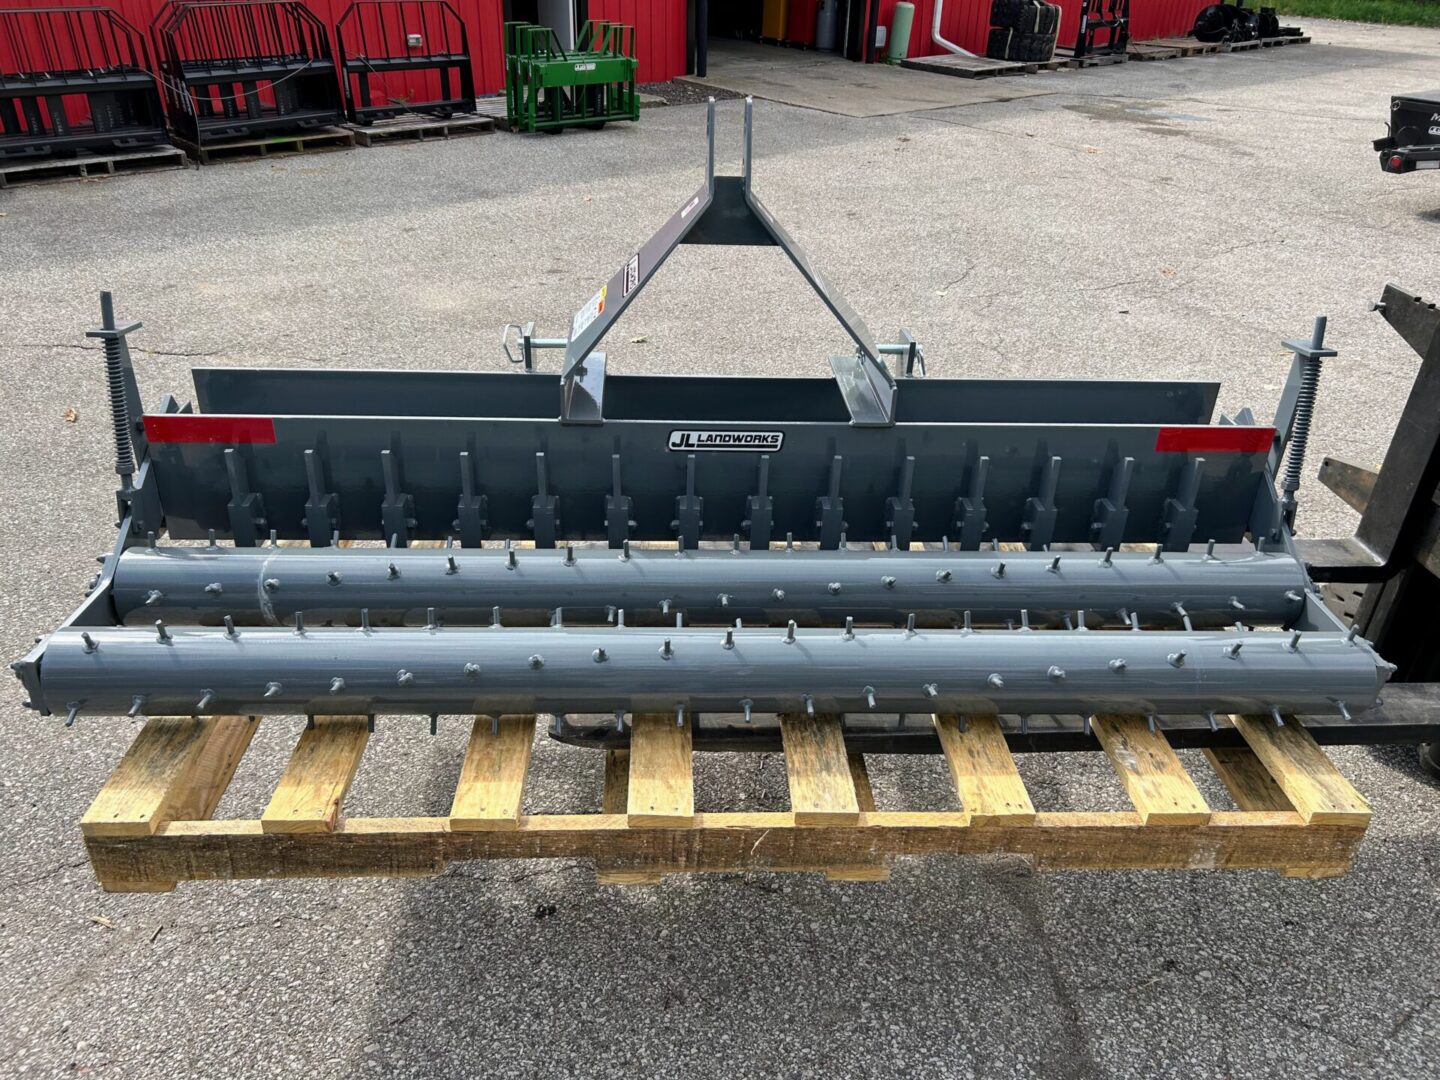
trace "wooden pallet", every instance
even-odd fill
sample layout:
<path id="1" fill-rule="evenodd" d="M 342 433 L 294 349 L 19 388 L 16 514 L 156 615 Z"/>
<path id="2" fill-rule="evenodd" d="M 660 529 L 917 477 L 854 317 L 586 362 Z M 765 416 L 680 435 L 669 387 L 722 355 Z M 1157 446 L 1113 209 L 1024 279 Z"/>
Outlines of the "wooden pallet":
<path id="1" fill-rule="evenodd" d="M 1232 42 L 1227 44 L 1226 51 L 1232 52 L 1249 51 L 1264 48 L 1273 48 L 1293 45 L 1310 44 L 1311 38 L 1307 35 L 1255 39 L 1250 41 Z"/>
<path id="2" fill-rule="evenodd" d="M 1130 58 L 1123 52 L 1110 52 L 1091 54 L 1076 58 L 1072 49 L 1056 48 L 1055 57 L 1061 60 L 1068 66 L 1074 68 L 1088 68 L 1114 65 L 1124 63 Z"/>
<path id="3" fill-rule="evenodd" d="M 1180 50 L 1166 47 L 1153 42 L 1132 42 L 1127 45 L 1127 55 L 1130 60 L 1140 61 L 1168 60 L 1182 57 L 1184 54 Z"/>
<path id="4" fill-rule="evenodd" d="M 344 149 L 355 146 L 356 138 L 353 130 L 339 127 L 327 127 L 304 131 L 207 143 L 203 147 L 178 136 L 171 137 L 191 158 L 202 164 L 209 164 L 213 161 L 235 158 L 252 158 Z"/>
<path id="5" fill-rule="evenodd" d="M 523 800 L 537 718 L 530 715 L 476 717 L 448 816 L 362 819 L 342 815 L 346 793 L 363 760 L 370 727 L 366 716 L 318 716 L 300 737 L 265 809 L 257 820 L 210 819 L 259 723 L 250 717 L 161 717 L 148 720 L 81 822 L 94 873 L 107 892 L 170 891 L 181 880 L 436 875 L 452 860 L 507 858 L 591 858 L 603 883 L 648 884 L 669 873 L 754 870 L 823 872 L 832 880 L 885 880 L 897 855 L 1010 853 L 1031 856 L 1041 867 L 1057 869 L 1273 869 L 1298 878 L 1345 874 L 1371 815 L 1367 805 L 1300 725 L 1275 726 L 1269 718 L 1231 717 L 1248 747 L 1205 752 L 1240 810 L 1212 811 L 1166 738 L 1137 716 L 1096 716 L 1092 728 L 1124 785 L 1133 810 L 1094 813 L 1036 812 L 995 718 L 934 717 L 961 811 L 894 812 L 877 808 L 863 756 L 847 752 L 839 716 L 781 717 L 790 811 L 699 813 L 695 811 L 690 728 L 667 714 L 634 717 L 630 750 L 607 751 L 602 806 L 592 814 L 526 814 Z"/>
<path id="6" fill-rule="evenodd" d="M 366 147 L 401 141 L 425 141 L 459 136 L 490 133 L 494 130 L 495 120 L 489 116 L 465 115 L 447 119 L 419 116 L 401 116 L 378 121 L 370 125 L 346 124 L 347 128 L 354 132 L 356 142 L 361 146 Z"/>
<path id="7" fill-rule="evenodd" d="M 905 68 L 971 79 L 987 78 L 1005 75 L 1022 75 L 1033 69 L 1021 62 L 947 54 L 909 58 L 900 63 Z"/>
<path id="8" fill-rule="evenodd" d="M 1131 42 L 1132 47 L 1136 44 L 1175 51 L 1182 57 L 1213 54 L 1225 51 L 1225 44 L 1221 42 L 1202 42 L 1192 36 L 1151 39 L 1141 42 Z"/>
<path id="9" fill-rule="evenodd" d="M 69 158 L 56 158 L 0 163 L 0 189 L 19 184 L 91 179 L 141 171 L 158 171 L 188 167 L 188 160 L 184 151 L 174 146 L 160 146 L 146 149 L 108 154 L 84 154 Z"/>

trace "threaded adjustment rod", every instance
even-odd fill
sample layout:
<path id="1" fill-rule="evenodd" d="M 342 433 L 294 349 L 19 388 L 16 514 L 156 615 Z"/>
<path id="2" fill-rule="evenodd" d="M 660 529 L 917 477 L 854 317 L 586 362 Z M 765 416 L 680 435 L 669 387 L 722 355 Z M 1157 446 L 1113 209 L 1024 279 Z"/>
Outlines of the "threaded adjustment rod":
<path id="1" fill-rule="evenodd" d="M 1310 343 L 1286 342 L 1286 346 L 1292 349 L 1300 366 L 1299 381 L 1293 412 L 1287 458 L 1281 485 L 1281 504 L 1286 524 L 1293 527 L 1297 505 L 1295 496 L 1300 486 L 1317 396 L 1323 358 L 1337 355 L 1336 350 L 1323 347 L 1328 317 L 1321 315 L 1315 318 Z"/>

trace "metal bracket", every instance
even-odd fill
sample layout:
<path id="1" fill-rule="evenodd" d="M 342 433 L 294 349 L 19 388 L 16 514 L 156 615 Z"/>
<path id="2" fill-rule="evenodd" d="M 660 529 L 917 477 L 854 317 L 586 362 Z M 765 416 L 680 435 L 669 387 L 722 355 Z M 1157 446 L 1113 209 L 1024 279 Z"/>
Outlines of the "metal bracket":
<path id="1" fill-rule="evenodd" d="M 459 458 L 462 492 L 457 504 L 457 517 L 453 526 L 459 531 L 462 546 L 478 548 L 482 546 L 487 524 L 486 516 L 487 502 L 485 495 L 475 495 L 473 461 L 470 451 L 460 451 Z"/>
<path id="2" fill-rule="evenodd" d="M 710 100 L 707 118 L 707 163 L 705 181 L 668 220 L 575 314 L 563 345 L 561 422 L 594 424 L 603 422 L 604 355 L 594 352 L 611 327 L 678 245 L 685 243 L 780 247 L 856 345 L 855 356 L 833 358 L 830 362 L 853 424 L 861 426 L 889 426 L 895 422 L 896 382 L 881 358 L 886 354 L 904 357 L 904 375 L 911 378 L 917 365 L 924 374 L 923 351 L 907 332 L 899 344 L 880 346 L 856 312 L 760 201 L 752 188 L 753 100 L 746 98 L 742 176 L 715 175 L 715 102 Z M 502 332 L 502 348 L 509 360 L 533 371 L 533 350 L 560 346 L 558 339 L 536 339 L 531 325 L 508 324 Z M 510 350 L 510 332 L 515 331 L 521 354 L 518 360 Z"/>

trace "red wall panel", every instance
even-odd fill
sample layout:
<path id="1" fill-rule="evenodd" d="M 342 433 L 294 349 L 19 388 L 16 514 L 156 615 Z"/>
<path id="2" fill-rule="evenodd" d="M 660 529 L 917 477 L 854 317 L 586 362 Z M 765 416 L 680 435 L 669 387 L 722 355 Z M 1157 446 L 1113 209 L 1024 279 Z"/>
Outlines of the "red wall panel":
<path id="1" fill-rule="evenodd" d="M 686 73 L 687 55 L 687 0 L 590 0 L 588 8 L 591 19 L 604 19 L 634 26 L 636 30 L 636 47 L 639 63 L 638 80 L 642 82 L 666 81 Z"/>

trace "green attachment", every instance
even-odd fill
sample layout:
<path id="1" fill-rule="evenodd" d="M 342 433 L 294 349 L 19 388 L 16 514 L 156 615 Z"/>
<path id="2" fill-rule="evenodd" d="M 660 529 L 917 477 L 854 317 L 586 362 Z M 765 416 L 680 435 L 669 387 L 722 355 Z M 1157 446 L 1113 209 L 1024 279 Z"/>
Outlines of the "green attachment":
<path id="1" fill-rule="evenodd" d="M 507 117 L 512 128 L 527 132 L 560 130 L 572 126 L 598 127 L 611 120 L 639 120 L 639 98 L 636 89 L 635 28 L 603 20 L 587 20 L 580 29 L 574 49 L 565 50 L 552 29 L 525 22 L 504 23 Z"/>

